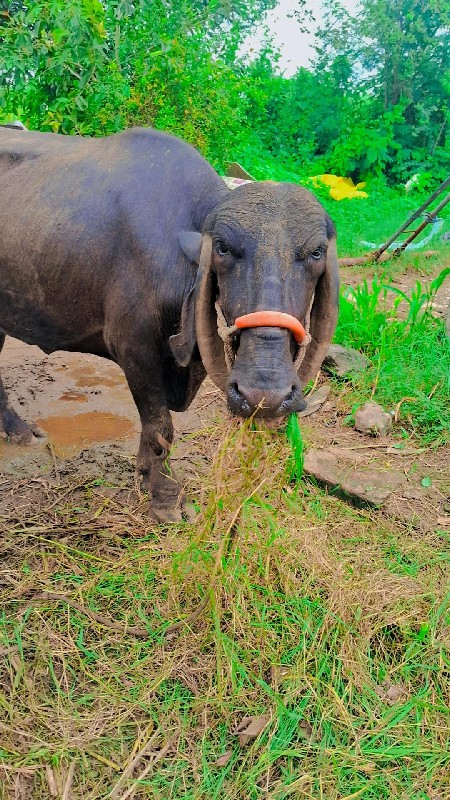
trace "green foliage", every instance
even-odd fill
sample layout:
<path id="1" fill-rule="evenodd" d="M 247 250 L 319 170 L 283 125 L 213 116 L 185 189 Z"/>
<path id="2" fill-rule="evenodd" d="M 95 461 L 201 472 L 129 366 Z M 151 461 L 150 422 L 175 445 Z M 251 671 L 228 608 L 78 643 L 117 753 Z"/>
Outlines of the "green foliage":
<path id="1" fill-rule="evenodd" d="M 125 89 L 113 65 L 108 62 L 104 9 L 99 0 L 76 0 L 69 4 L 54 0 L 46 0 L 41 3 L 30 3 L 13 13 L 8 24 L 3 27 L 1 41 L 3 67 L 0 94 L 4 114 L 21 118 L 30 127 L 63 132 L 91 134 L 112 132 L 123 127 L 123 120 L 119 111 Z"/>
<path id="2" fill-rule="evenodd" d="M 174 132 L 197 146 L 215 163 L 223 163 L 224 151 L 241 139 L 247 107 L 244 73 L 236 54 L 242 40 L 259 15 L 274 4 L 274 0 L 245 0 L 238 4 L 199 1 L 168 4 L 162 0 L 151 3 L 145 1 L 113 0 L 102 4 L 99 0 L 77 0 L 69 4 L 59 0 L 44 0 L 11 9 L 4 22 L 0 39 L 2 70 L 0 78 L 0 104 L 5 118 L 17 117 L 30 127 L 61 132 L 99 135 L 119 130 L 132 124 L 151 125 Z"/>
<path id="3" fill-rule="evenodd" d="M 227 160 L 240 160 L 258 177 L 298 180 L 300 176 L 332 172 L 362 179 L 385 176 L 391 184 L 403 183 L 414 173 L 428 173 L 432 187 L 449 172 L 450 162 L 448 139 L 450 84 L 449 7 L 437 0 L 364 0 L 356 17 L 351 17 L 336 0 L 328 0 L 324 27 L 318 32 L 316 57 L 311 69 L 301 68 L 293 78 L 282 77 L 276 70 L 278 55 L 268 33 L 261 53 L 252 60 L 242 54 L 242 43 L 277 0 L 242 0 L 237 4 L 224 0 L 104 0 L 31 0 L 27 2 L 0 0 L 0 113 L 4 119 L 19 118 L 30 127 L 61 132 L 99 135 L 113 132 L 133 124 L 150 125 L 174 132 L 198 147 L 217 168 L 222 169 Z M 294 13 L 306 29 L 310 23 L 303 0 L 297 0 Z"/>
<path id="4" fill-rule="evenodd" d="M 349 287 L 344 290 L 341 302 L 336 341 L 363 351 L 371 358 L 371 366 L 362 373 L 353 377 L 343 391 L 352 403 L 372 395 L 387 408 L 402 407 L 402 417 L 412 433 L 428 444 L 441 444 L 449 440 L 450 424 L 450 342 L 445 332 L 443 323 L 432 314 L 433 304 L 437 291 L 450 274 L 450 269 L 444 269 L 425 292 L 419 280 L 410 295 L 384 282 L 383 276 L 372 280 L 370 286 L 367 281 L 355 288 Z"/>
<path id="5" fill-rule="evenodd" d="M 356 169 L 362 175 L 385 173 L 392 182 L 404 181 L 417 171 L 432 169 L 436 177 L 443 179 L 450 166 L 448 143 L 450 84 L 450 5 L 436 0 L 363 0 L 355 17 L 351 17 L 335 0 L 327 0 L 328 24 L 320 31 L 315 69 L 335 76 L 337 65 L 344 59 L 348 66 L 347 81 L 341 84 L 352 107 L 346 126 L 352 137 L 357 129 L 354 152 L 350 143 L 347 149 L 348 158 L 341 156 L 341 170 L 347 174 Z M 361 130 L 367 129 L 365 160 Z M 340 150 L 342 141 L 335 146 Z"/>

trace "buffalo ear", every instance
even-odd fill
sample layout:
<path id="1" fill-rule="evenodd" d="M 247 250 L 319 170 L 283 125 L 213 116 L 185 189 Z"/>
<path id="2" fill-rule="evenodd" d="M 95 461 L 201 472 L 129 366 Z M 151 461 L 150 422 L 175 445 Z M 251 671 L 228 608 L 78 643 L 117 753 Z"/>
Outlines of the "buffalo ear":
<path id="1" fill-rule="evenodd" d="M 187 367 L 191 361 L 197 341 L 195 327 L 195 283 L 184 300 L 182 307 L 181 315 L 180 332 L 169 337 L 169 344 L 173 354 L 179 365 L 183 367 Z M 195 231 L 181 231 L 178 235 L 178 239 L 181 249 L 191 263 L 199 264 L 202 242 L 202 234 Z"/>
<path id="2" fill-rule="evenodd" d="M 310 318 L 310 329 L 311 341 L 307 346 L 305 355 L 298 372 L 302 387 L 317 374 L 326 355 L 334 333 L 337 321 L 339 305 L 339 277 L 336 244 L 334 229 L 328 243 L 325 270 L 317 282 Z"/>
<path id="3" fill-rule="evenodd" d="M 208 375 L 222 391 L 226 391 L 228 372 L 225 360 L 224 345 L 218 333 L 217 318 L 217 312 L 215 308 L 215 302 L 217 294 L 217 288 L 216 277 L 212 268 L 212 240 L 210 234 L 205 234 L 203 242 L 198 273 L 195 322 L 198 347 L 203 364 Z"/>
<path id="4" fill-rule="evenodd" d="M 178 235 L 178 240 L 182 250 L 191 263 L 199 264 L 202 242 L 202 235 L 200 232 L 192 231 L 181 231 Z"/>
<path id="5" fill-rule="evenodd" d="M 191 361 L 197 341 L 195 327 L 195 284 L 189 292 L 183 303 L 181 315 L 180 332 L 169 337 L 169 344 L 173 354 L 179 365 L 183 367 L 187 367 Z"/>

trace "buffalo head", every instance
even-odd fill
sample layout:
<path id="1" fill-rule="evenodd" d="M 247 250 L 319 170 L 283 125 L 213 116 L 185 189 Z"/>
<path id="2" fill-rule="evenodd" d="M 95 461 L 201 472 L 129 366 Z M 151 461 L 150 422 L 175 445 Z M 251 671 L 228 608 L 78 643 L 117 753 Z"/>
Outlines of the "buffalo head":
<path id="1" fill-rule="evenodd" d="M 182 248 L 191 260 L 199 264 L 196 283 L 183 304 L 180 334 L 171 338 L 172 349 L 180 364 L 188 365 L 197 343 L 203 363 L 209 375 L 226 394 L 229 408 L 233 413 L 246 417 L 255 414 L 270 418 L 279 417 L 305 408 L 301 387 L 317 372 L 329 346 L 336 324 L 338 308 L 338 274 L 335 230 L 331 220 L 315 197 L 304 188 L 293 184 L 265 182 L 245 184 L 226 194 L 206 219 L 203 232 L 183 232 L 179 237 Z M 236 328 L 235 321 L 252 313 L 270 311 L 289 315 L 286 327 L 281 327 L 268 314 L 264 326 Z M 303 326 L 308 332 L 304 341 L 292 329 Z M 228 338 L 226 349 L 218 330 L 218 315 L 223 338 Z"/>

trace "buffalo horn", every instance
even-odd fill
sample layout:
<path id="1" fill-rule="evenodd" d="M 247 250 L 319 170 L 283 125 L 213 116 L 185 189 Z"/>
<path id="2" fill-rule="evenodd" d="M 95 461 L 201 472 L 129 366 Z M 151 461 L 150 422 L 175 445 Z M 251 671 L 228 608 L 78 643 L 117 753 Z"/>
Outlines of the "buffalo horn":
<path id="1" fill-rule="evenodd" d="M 199 269 L 200 273 L 195 316 L 197 341 L 203 364 L 209 376 L 220 389 L 225 392 L 228 375 L 225 360 L 223 343 L 218 334 L 217 321 L 217 316 L 215 308 L 216 292 L 216 279 L 212 269 L 212 241 L 209 235 L 204 233 L 200 257 Z"/>
<path id="2" fill-rule="evenodd" d="M 326 267 L 316 286 L 314 300 L 310 317 L 310 330 L 311 340 L 306 349 L 306 353 L 298 371 L 298 375 L 302 386 L 315 377 L 326 355 L 335 330 L 338 315 L 339 281 L 336 242 L 335 236 L 329 240 L 327 251 Z"/>

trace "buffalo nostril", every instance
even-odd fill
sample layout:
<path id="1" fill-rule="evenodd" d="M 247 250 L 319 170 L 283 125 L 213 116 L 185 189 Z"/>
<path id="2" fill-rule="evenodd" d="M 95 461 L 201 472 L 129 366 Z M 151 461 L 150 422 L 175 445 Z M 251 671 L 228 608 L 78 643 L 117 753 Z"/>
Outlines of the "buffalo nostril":
<path id="1" fill-rule="evenodd" d="M 230 410 L 234 413 L 244 416 L 250 416 L 252 409 L 246 397 L 240 390 L 237 381 L 232 381 L 229 386 L 228 393 L 228 403 Z"/>
<path id="2" fill-rule="evenodd" d="M 288 414 L 292 412 L 303 410 L 305 406 L 305 402 L 302 396 L 300 385 L 296 383 L 282 387 L 276 387 L 266 388 L 247 386 L 244 381 L 234 380 L 230 381 L 228 388 L 228 405 L 232 413 L 245 417 L 255 414 L 259 417 L 271 418 Z"/>
<path id="3" fill-rule="evenodd" d="M 302 411 L 306 408 L 306 403 L 303 397 L 300 387 L 294 384 L 291 388 L 291 391 L 287 394 L 282 403 L 281 406 L 285 411 L 286 413 Z"/>

